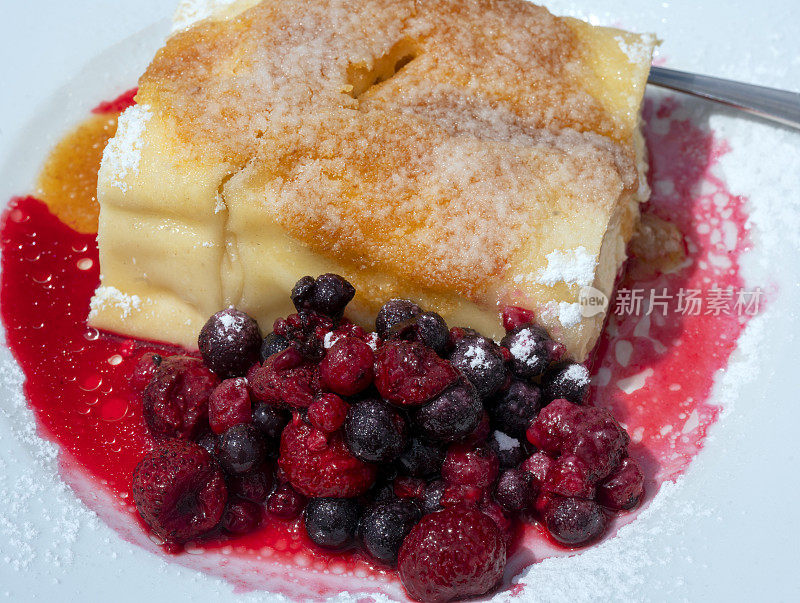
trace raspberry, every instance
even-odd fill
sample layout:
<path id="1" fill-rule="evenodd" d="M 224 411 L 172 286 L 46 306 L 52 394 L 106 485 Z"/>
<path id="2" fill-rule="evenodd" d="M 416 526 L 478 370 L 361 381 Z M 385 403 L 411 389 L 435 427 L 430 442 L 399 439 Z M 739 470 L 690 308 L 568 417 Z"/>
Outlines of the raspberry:
<path id="1" fill-rule="evenodd" d="M 563 352 L 563 346 L 553 341 L 542 327 L 534 324 L 522 324 L 511 331 L 501 340 L 501 345 L 509 350 L 512 359 L 510 365 L 513 372 L 522 379 L 528 379 L 540 376 L 548 367 L 551 362 L 558 359 Z"/>
<path id="2" fill-rule="evenodd" d="M 475 387 L 481 397 L 486 398 L 497 392 L 506 383 L 507 373 L 504 357 L 499 347 L 490 339 L 480 336 L 467 336 L 456 342 L 450 357 L 450 361 Z"/>
<path id="3" fill-rule="evenodd" d="M 595 407 L 581 407 L 564 400 L 555 400 L 542 410 L 527 432 L 528 439 L 534 446 L 548 453 L 573 454 L 584 463 L 589 472 L 588 478 L 593 481 L 600 480 L 608 476 L 626 454 L 629 436 L 615 420 L 608 410 Z"/>
<path id="4" fill-rule="evenodd" d="M 172 356 L 163 359 L 143 393 L 143 414 L 152 435 L 157 438 L 172 438 L 194 439 L 202 430 L 207 429 L 208 400 L 212 391 L 219 383 L 218 378 L 203 364 L 202 360 L 186 356 Z"/>
<path id="5" fill-rule="evenodd" d="M 469 486 L 461 484 L 453 484 L 445 482 L 445 486 L 440 497 L 439 503 L 442 507 L 475 506 L 483 499 L 485 492 L 482 488 L 475 486 Z"/>
<path id="6" fill-rule="evenodd" d="M 515 524 L 513 520 L 509 515 L 499 504 L 487 497 L 486 496 L 479 506 L 480 511 L 494 521 L 503 538 L 507 551 L 510 549 L 515 535 Z"/>
<path id="7" fill-rule="evenodd" d="M 396 324 L 389 331 L 387 338 L 419 342 L 434 350 L 439 356 L 444 356 L 450 344 L 450 334 L 446 323 L 440 315 L 434 312 L 422 312 Z"/>
<path id="8" fill-rule="evenodd" d="M 327 498 L 314 498 L 309 501 L 305 510 L 304 519 L 305 528 L 311 540 L 320 546 L 326 548 L 337 549 L 345 547 L 353 542 L 358 523 L 360 509 L 357 502 L 350 498 Z"/>
<path id="9" fill-rule="evenodd" d="M 400 323 L 422 313 L 422 309 L 416 304 L 409 300 L 397 299 L 393 299 L 388 301 L 382 306 L 377 315 L 375 321 L 375 329 L 379 336 L 383 339 L 387 338 L 391 329 Z"/>
<path id="10" fill-rule="evenodd" d="M 371 557 L 386 564 L 392 565 L 396 563 L 398 553 L 404 539 L 421 518 L 421 514 L 415 503 L 408 501 L 397 500 L 377 504 L 368 509 L 360 521 L 360 534 L 364 548 Z"/>
<path id="11" fill-rule="evenodd" d="M 484 489 L 493 484 L 498 474 L 498 461 L 496 455 L 487 448 L 476 448 L 463 444 L 453 444 L 448 450 L 442 468 L 442 478 L 449 484 L 456 484 Z"/>
<path id="12" fill-rule="evenodd" d="M 456 381 L 458 373 L 450 363 L 440 358 L 430 349 L 421 344 L 402 341 L 388 341 L 377 351 L 375 362 L 375 385 L 382 397 L 388 401 L 403 406 L 418 406 L 432 399 Z"/>
<path id="13" fill-rule="evenodd" d="M 546 508 L 544 515 L 545 524 L 549 532 L 558 542 L 570 546 L 583 546 L 598 539 L 606 528 L 606 518 L 601 508 L 596 502 L 580 498 L 555 498 Z"/>
<path id="14" fill-rule="evenodd" d="M 247 500 L 237 500 L 228 503 L 222 518 L 222 525 L 225 530 L 232 534 L 241 535 L 255 531 L 260 526 L 263 515 L 262 506 Z"/>
<path id="15" fill-rule="evenodd" d="M 557 459 L 550 468 L 541 486 L 541 490 L 548 493 L 568 497 L 593 498 L 595 491 L 594 484 L 590 481 L 587 469 L 580 459 L 572 455 L 565 455 Z"/>
<path id="16" fill-rule="evenodd" d="M 603 482 L 597 488 L 597 499 L 599 503 L 608 508 L 615 510 L 626 510 L 635 507 L 642 498 L 644 487 L 644 477 L 639 465 L 632 458 L 625 458 L 614 472 Z"/>
<path id="17" fill-rule="evenodd" d="M 262 364 L 271 356 L 285 350 L 291 343 L 285 338 L 273 332 L 271 332 L 263 338 L 260 350 L 260 360 Z"/>
<path id="18" fill-rule="evenodd" d="M 335 394 L 322 394 L 308 407 L 308 418 L 311 424 L 326 433 L 331 433 L 341 428 L 345 421 L 350 406 L 341 398 Z"/>
<path id="19" fill-rule="evenodd" d="M 372 399 L 367 399 L 356 402 L 352 405 L 347 415 L 344 426 L 345 443 L 354 456 L 363 461 L 379 463 L 391 462 L 399 456 L 405 445 L 405 422 L 395 408 L 382 400 Z"/>
<path id="20" fill-rule="evenodd" d="M 321 393 L 321 389 L 316 365 L 305 360 L 295 347 L 289 347 L 284 351 L 269 358 L 260 369 L 256 371 L 251 383 L 251 389 L 253 394 L 258 400 L 281 407 L 287 406 L 301 408 L 306 408 L 312 403 L 316 394 Z"/>
<path id="21" fill-rule="evenodd" d="M 245 313 L 231 307 L 218 312 L 210 317 L 201 330 L 198 339 L 198 345 L 205 364 L 222 378 L 243 376 L 251 365 L 258 360 L 262 339 L 258 325 L 255 320 Z"/>
<path id="22" fill-rule="evenodd" d="M 270 495 L 267 500 L 267 509 L 270 514 L 283 519 L 293 519 L 299 516 L 306 504 L 306 498 L 295 490 L 288 483 L 279 485 Z"/>
<path id="23" fill-rule="evenodd" d="M 352 497 L 360 495 L 367 491 L 375 481 L 377 467 L 365 463 L 354 457 L 347 448 L 340 433 L 331 434 L 324 446 L 318 446 L 316 441 L 317 430 L 303 423 L 298 419 L 294 420 L 285 428 L 281 439 L 279 464 L 295 489 L 309 497 Z"/>
<path id="24" fill-rule="evenodd" d="M 225 380 L 213 391 L 209 398 L 209 423 L 214 433 L 220 434 L 237 424 L 248 423 L 252 420 L 250 394 L 246 379 L 239 377 Z"/>
<path id="25" fill-rule="evenodd" d="M 506 562 L 506 546 L 502 535 L 493 520 L 478 510 L 467 508 L 452 508 L 427 515 L 414 527 L 404 541 L 398 556 L 398 567 L 401 580 L 410 597 L 424 602 L 442 602 L 487 594 L 501 581 Z"/>
<path id="26" fill-rule="evenodd" d="M 352 396 L 362 391 L 372 383 L 373 373 L 374 354 L 369 345 L 359 338 L 346 336 L 339 337 L 323 358 L 319 367 L 320 378 L 322 385 L 334 393 L 345 396 Z"/>
<path id="27" fill-rule="evenodd" d="M 521 469 L 508 469 L 501 474 L 498 480 L 495 492 L 495 499 L 505 510 L 511 513 L 519 512 L 527 508 L 531 501 L 533 492 L 532 490 L 533 478 L 531 474 Z"/>
<path id="28" fill-rule="evenodd" d="M 506 306 L 502 312 L 502 320 L 505 331 L 511 331 L 522 325 L 534 322 L 535 318 L 534 312 L 523 308 L 511 306 Z"/>
<path id="29" fill-rule="evenodd" d="M 507 391 L 497 398 L 493 403 L 487 404 L 490 417 L 495 428 L 513 437 L 524 438 L 526 431 L 541 409 L 541 393 L 539 387 L 532 383 L 514 379 L 511 383 Z"/>
<path id="30" fill-rule="evenodd" d="M 134 470 L 132 489 L 134 502 L 141 517 L 154 533 L 168 542 L 185 542 L 210 530 L 218 523 L 224 511 L 228 495 L 222 473 L 207 451 L 195 443 L 181 440 L 169 440 L 160 444 L 143 458 Z"/>
<path id="31" fill-rule="evenodd" d="M 575 404 L 582 404 L 586 397 L 590 382 L 589 370 L 584 366 L 576 363 L 568 363 L 558 365 L 548 370 L 542 378 L 542 393 L 547 401 L 558 399 L 566 399 Z"/>
<path id="32" fill-rule="evenodd" d="M 537 487 L 541 486 L 554 462 L 549 456 L 542 452 L 536 452 L 527 459 L 520 467 L 532 475 L 534 483 Z"/>
<path id="33" fill-rule="evenodd" d="M 139 358 L 129 379 L 132 391 L 138 394 L 142 393 L 145 388 L 151 380 L 157 368 L 162 361 L 162 356 L 151 352 L 146 352 Z"/>
<path id="34" fill-rule="evenodd" d="M 452 442 L 463 438 L 469 435 L 479 426 L 484 412 L 482 403 L 473 385 L 465 380 L 463 380 L 434 398 L 431 402 L 417 409 L 413 413 L 414 420 L 422 434 L 430 439 L 443 442 Z"/>

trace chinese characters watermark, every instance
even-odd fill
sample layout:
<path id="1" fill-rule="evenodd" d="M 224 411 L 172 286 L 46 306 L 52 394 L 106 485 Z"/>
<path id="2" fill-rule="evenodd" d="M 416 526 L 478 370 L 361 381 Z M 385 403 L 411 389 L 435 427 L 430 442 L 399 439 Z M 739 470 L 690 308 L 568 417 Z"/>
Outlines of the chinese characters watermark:
<path id="1" fill-rule="evenodd" d="M 679 288 L 679 290 L 670 292 L 667 288 L 647 290 L 643 289 L 619 289 L 616 296 L 614 310 L 615 315 L 620 316 L 659 314 L 663 316 L 673 313 L 688 316 L 708 315 L 713 316 L 727 315 L 752 316 L 758 314 L 763 294 L 762 289 L 758 288 L 751 290 L 713 287 L 707 290 Z"/>

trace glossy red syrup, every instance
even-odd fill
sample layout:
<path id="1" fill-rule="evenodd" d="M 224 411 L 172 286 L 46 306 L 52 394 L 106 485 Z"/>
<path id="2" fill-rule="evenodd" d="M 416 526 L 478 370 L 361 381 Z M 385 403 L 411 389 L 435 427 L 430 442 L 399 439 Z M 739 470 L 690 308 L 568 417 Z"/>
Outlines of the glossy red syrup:
<path id="1" fill-rule="evenodd" d="M 3 217 L 1 308 L 9 345 L 26 376 L 25 394 L 36 416 L 41 434 L 60 445 L 62 474 L 83 500 L 126 539 L 165 556 L 167 552 L 149 538 L 129 500 L 132 469 L 151 445 L 137 400 L 128 386 L 128 376 L 144 351 L 175 352 L 171 347 L 104 334 L 86 326 L 90 298 L 99 281 L 95 235 L 81 235 L 60 222 L 36 198 L 13 198 Z M 667 316 L 628 316 L 612 318 L 600 344 L 594 375 L 596 404 L 609 406 L 633 436 L 632 454 L 646 469 L 648 503 L 663 482 L 681 474 L 701 447 L 707 431 L 720 412 L 708 401 L 715 373 L 725 367 L 748 317 L 732 314 L 685 316 L 672 312 Z M 743 287 L 738 260 L 747 247 L 743 198 L 732 195 L 710 171 L 727 146 L 680 116 L 680 106 L 668 100 L 657 107 L 648 104 L 646 111 L 654 193 L 650 210 L 678 224 L 687 237 L 690 262 L 679 271 L 641 283 L 623 279 L 620 288 L 658 289 L 676 294 L 680 288 Z M 330 554 L 314 547 L 296 522 L 273 521 L 259 532 L 232 540 L 193 543 L 171 560 L 227 579 L 241 589 L 268 589 L 299 598 L 317 598 L 343 592 L 380 592 L 399 599 L 405 597 L 395 574 L 373 567 L 356 553 Z M 551 544 L 536 526 L 525 526 L 518 549 L 509 562 L 508 576 L 544 556 L 573 554 Z M 618 518 L 617 526 L 632 520 L 636 512 Z M 123 107 L 119 99 L 103 106 Z"/>
<path id="2" fill-rule="evenodd" d="M 113 113 L 117 113 L 122 112 L 129 107 L 135 104 L 134 98 L 138 91 L 138 87 L 134 87 L 124 92 L 119 96 L 113 100 L 100 102 L 96 107 L 92 109 L 92 113 L 98 114 Z"/>

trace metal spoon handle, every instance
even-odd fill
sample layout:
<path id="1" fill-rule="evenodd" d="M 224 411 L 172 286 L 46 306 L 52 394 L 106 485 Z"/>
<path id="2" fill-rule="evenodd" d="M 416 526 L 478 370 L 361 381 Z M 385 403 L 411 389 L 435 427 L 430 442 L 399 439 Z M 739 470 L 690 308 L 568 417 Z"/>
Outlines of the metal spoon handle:
<path id="1" fill-rule="evenodd" d="M 724 79 L 690 73 L 653 66 L 650 72 L 648 83 L 719 102 L 791 127 L 800 129 L 800 93 L 742 83 Z"/>

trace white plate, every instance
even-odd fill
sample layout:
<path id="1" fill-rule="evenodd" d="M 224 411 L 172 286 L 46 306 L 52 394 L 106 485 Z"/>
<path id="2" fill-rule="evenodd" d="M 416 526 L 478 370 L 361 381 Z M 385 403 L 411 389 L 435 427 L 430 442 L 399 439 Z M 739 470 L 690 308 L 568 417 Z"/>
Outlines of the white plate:
<path id="1" fill-rule="evenodd" d="M 754 248 L 747 256 L 744 272 L 749 284 L 774 285 L 777 291 L 766 312 L 751 322 L 726 373 L 718 375 L 713 399 L 726 410 L 680 484 L 663 488 L 653 505 L 615 538 L 580 555 L 543 562 L 530 570 L 525 600 L 647 599 L 652 600 L 788 600 L 797 598 L 800 528 L 797 427 L 800 423 L 796 384 L 800 291 L 800 134 L 690 99 L 684 104 L 696 122 L 706 124 L 731 145 L 717 170 L 732 191 L 749 197 Z M 236 594 L 231 585 L 166 562 L 125 542 L 93 516 L 58 479 L 54 448 L 38 439 L 22 396 L 19 373 L 6 348 L 0 348 L 0 592 L 13 600 L 68 600 L 167 601 L 193 597 L 218 600 L 278 598 L 264 593 Z M 151 0 L 123 3 L 93 0 L 5 4 L 0 25 L 0 56 L 3 60 L 0 94 L 0 201 L 28 192 L 46 151 L 65 129 L 85 115 L 93 104 L 131 86 L 168 29 L 170 1 Z M 669 66 L 796 90 L 800 90 L 800 4 L 793 0 L 763 3 L 618 1 L 614 2 L 547 2 L 554 12 L 582 17 L 598 23 L 657 33 L 664 41 L 659 53 Z"/>

